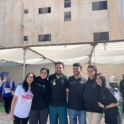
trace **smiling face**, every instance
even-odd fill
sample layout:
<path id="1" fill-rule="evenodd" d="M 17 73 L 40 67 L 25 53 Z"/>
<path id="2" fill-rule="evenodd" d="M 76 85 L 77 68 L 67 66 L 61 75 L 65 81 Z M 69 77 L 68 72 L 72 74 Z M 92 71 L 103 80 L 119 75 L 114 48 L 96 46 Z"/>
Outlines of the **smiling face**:
<path id="1" fill-rule="evenodd" d="M 26 80 L 29 86 L 30 85 L 31 85 L 34 80 L 33 74 L 28 74 L 27 78 L 26 79 Z"/>
<path id="2" fill-rule="evenodd" d="M 74 76 L 79 76 L 82 70 L 83 69 L 78 66 L 73 66 L 73 70 Z"/>
<path id="3" fill-rule="evenodd" d="M 102 81 L 99 75 L 96 77 L 96 82 L 98 86 L 99 84 L 100 88 L 102 85 Z"/>
<path id="4" fill-rule="evenodd" d="M 96 72 L 95 72 L 93 68 L 88 68 L 87 71 L 87 73 L 90 78 L 94 78 Z"/>
<path id="5" fill-rule="evenodd" d="M 61 75 L 63 72 L 64 68 L 62 64 L 57 64 L 55 67 L 55 71 L 57 75 Z"/>
<path id="6" fill-rule="evenodd" d="M 40 73 L 40 77 L 43 79 L 46 79 L 48 76 L 48 74 L 46 70 L 42 70 Z"/>

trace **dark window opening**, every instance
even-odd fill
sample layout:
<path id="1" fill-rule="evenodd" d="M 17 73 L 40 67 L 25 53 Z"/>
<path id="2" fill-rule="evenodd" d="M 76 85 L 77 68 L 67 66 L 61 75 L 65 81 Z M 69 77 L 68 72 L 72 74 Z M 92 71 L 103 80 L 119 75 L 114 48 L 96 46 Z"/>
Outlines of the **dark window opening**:
<path id="1" fill-rule="evenodd" d="M 28 36 L 24 36 L 24 41 L 28 41 Z"/>
<path id="2" fill-rule="evenodd" d="M 71 21 L 71 12 L 64 12 L 64 21 Z"/>
<path id="3" fill-rule="evenodd" d="M 109 40 L 109 32 L 97 32 L 99 33 L 94 33 L 94 41 L 98 41 Z"/>
<path id="4" fill-rule="evenodd" d="M 38 41 L 51 41 L 51 34 L 46 34 L 44 35 L 38 35 Z"/>
<path id="5" fill-rule="evenodd" d="M 64 8 L 71 7 L 71 0 L 65 0 L 64 3 Z"/>
<path id="6" fill-rule="evenodd" d="M 93 11 L 98 10 L 106 10 L 107 8 L 107 1 L 100 1 L 98 2 L 93 2 L 92 5 L 92 9 Z"/>
<path id="7" fill-rule="evenodd" d="M 48 8 L 39 8 L 39 14 L 51 13 L 51 7 L 46 7 Z"/>
<path id="8" fill-rule="evenodd" d="M 27 8 L 26 10 L 25 8 L 24 13 L 26 13 L 24 14 L 29 13 Z"/>

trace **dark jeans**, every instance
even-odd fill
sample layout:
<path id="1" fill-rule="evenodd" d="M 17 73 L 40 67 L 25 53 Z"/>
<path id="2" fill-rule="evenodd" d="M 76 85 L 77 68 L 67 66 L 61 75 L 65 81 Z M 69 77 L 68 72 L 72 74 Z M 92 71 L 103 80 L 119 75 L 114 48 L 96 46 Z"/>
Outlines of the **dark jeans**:
<path id="1" fill-rule="evenodd" d="M 14 97 L 10 96 L 12 97 L 6 97 L 2 98 L 4 99 L 4 105 L 5 111 L 8 115 L 10 110 L 12 99 Z"/>
<path id="2" fill-rule="evenodd" d="M 75 110 L 69 109 L 69 112 L 70 124 L 79 124 L 77 123 L 82 124 L 86 124 L 86 111 L 84 110 Z M 77 120 L 78 120 L 78 121 L 77 122 Z"/>
<path id="3" fill-rule="evenodd" d="M 47 123 L 48 113 L 48 109 L 44 109 L 42 110 L 31 110 L 29 116 L 29 123 L 32 124 L 46 124 Z"/>
<path id="4" fill-rule="evenodd" d="M 18 117 L 14 115 L 14 119 L 13 124 L 27 124 L 28 122 L 28 118 L 30 117 L 24 118 L 18 118 Z"/>

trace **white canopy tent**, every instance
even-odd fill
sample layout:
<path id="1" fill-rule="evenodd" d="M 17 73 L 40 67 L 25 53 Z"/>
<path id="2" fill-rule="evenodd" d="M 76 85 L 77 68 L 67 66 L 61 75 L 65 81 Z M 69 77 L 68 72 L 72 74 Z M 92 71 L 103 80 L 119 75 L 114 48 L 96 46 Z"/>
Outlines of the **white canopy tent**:
<path id="1" fill-rule="evenodd" d="M 34 46 L 28 46 L 14 47 L 4 48 L 0 48 L 0 59 L 8 62 L 13 62 L 21 64 L 23 64 L 23 73 L 25 76 L 25 64 L 44 64 L 53 63 L 59 61 L 65 62 L 63 63 L 66 65 L 71 65 L 76 62 L 85 63 L 90 63 L 109 64 L 107 63 L 115 64 L 119 64 L 124 63 L 124 42 L 112 42 L 98 43 L 94 44 L 92 41 L 92 43 L 88 43 L 86 44 L 82 43 L 78 44 L 71 44 L 53 45 Z"/>

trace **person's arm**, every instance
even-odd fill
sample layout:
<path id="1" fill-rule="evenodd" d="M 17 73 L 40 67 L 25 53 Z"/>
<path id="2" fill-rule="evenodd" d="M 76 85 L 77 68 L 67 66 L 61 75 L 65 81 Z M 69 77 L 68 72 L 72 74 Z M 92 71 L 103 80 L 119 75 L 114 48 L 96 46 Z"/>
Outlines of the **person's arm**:
<path id="1" fill-rule="evenodd" d="M 14 80 L 12 83 L 12 91 L 15 91 L 16 87 Z"/>
<path id="2" fill-rule="evenodd" d="M 10 120 L 14 120 L 14 113 L 13 115 L 15 106 L 17 100 L 20 95 L 21 91 L 20 93 L 20 87 L 22 86 L 19 85 L 16 90 L 14 94 L 14 95 L 11 105 L 10 118 Z"/>
<path id="3" fill-rule="evenodd" d="M 105 109 L 115 107 L 119 105 L 118 103 L 112 103 L 104 108 L 107 108 Z"/>
<path id="4" fill-rule="evenodd" d="M 10 118 L 10 120 L 14 120 L 14 113 L 13 115 L 14 111 L 15 105 L 18 98 L 19 97 L 15 96 L 14 95 L 11 105 Z"/>
<path id="5" fill-rule="evenodd" d="M 2 93 L 3 85 L 3 83 L 0 88 L 0 95 Z"/>
<path id="6" fill-rule="evenodd" d="M 104 106 L 102 103 L 98 102 L 98 105 L 103 108 L 105 109 L 112 108 L 118 106 L 118 103 L 111 103 L 110 105 Z"/>

